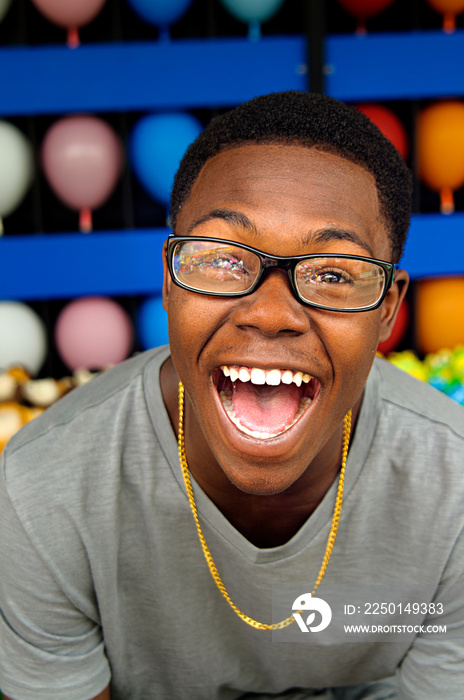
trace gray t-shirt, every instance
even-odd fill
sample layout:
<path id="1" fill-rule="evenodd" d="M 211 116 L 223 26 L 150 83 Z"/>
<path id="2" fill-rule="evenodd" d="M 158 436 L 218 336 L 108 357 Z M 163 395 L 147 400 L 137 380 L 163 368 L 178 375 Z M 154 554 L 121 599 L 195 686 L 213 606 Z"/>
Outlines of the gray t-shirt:
<path id="1" fill-rule="evenodd" d="M 159 369 L 169 353 L 166 347 L 136 356 L 67 396 L 12 438 L 1 458 L 0 494 L 0 688 L 17 700 L 88 700 L 110 683 L 112 700 L 231 700 L 255 697 L 403 698 L 409 700 L 456 700 L 464 698 L 464 412 L 461 407 L 383 361 L 377 360 L 369 377 L 346 468 L 345 493 L 336 545 L 317 597 L 335 589 L 371 596 L 377 589 L 394 597 L 402 586 L 414 588 L 421 602 L 444 605 L 438 623 L 448 626 L 446 634 L 414 631 L 368 641 L 345 634 L 332 638 L 293 627 L 276 633 L 253 629 L 240 620 L 218 591 L 204 560 L 181 476 L 176 440 L 160 393 Z M 301 594 L 311 590 L 319 570 L 330 527 L 337 484 L 332 485 L 322 502 L 294 537 L 283 546 L 259 550 L 235 530 L 194 481 L 194 493 L 204 535 L 231 598 L 240 609 L 258 621 L 271 622 L 274 602 L 288 585 L 302 585 Z M 396 679 L 361 690 L 362 684 L 397 675 Z M 422 623 L 438 622 L 428 607 Z M 282 637 L 292 629 L 292 641 Z M 367 613 L 363 621 L 376 622 Z"/>

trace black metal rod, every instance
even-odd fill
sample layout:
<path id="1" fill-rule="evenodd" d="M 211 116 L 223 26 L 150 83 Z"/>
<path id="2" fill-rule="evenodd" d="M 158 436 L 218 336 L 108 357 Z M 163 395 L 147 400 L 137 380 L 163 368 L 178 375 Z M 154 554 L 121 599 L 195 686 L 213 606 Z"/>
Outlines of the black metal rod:
<path id="1" fill-rule="evenodd" d="M 308 80 L 308 91 L 324 94 L 325 90 L 325 76 L 324 72 L 325 60 L 325 0 L 306 0 L 306 18 L 307 56 L 308 70 L 307 74 Z"/>

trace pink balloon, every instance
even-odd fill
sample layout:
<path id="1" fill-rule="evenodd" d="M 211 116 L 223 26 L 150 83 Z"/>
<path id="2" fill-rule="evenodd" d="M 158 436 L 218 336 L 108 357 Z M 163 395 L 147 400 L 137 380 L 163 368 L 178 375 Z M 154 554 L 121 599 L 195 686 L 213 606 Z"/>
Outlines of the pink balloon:
<path id="1" fill-rule="evenodd" d="M 111 194 L 121 174 L 123 162 L 123 154 L 120 140 L 112 128 L 101 119 L 91 116 L 75 116 L 64 118 L 54 123 L 49 129 L 45 136 L 42 147 L 42 157 L 45 174 L 51 187 L 59 198 L 72 209 L 94 209 L 102 205 Z"/>
<path id="2" fill-rule="evenodd" d="M 134 333 L 132 321 L 122 307 L 111 299 L 95 296 L 78 299 L 71 302 L 63 309 L 58 317 L 55 329 L 55 342 L 60 356 L 64 363 L 73 371 L 80 368 L 91 370 L 101 370 L 122 361 L 128 357 L 133 345 Z"/>
<path id="3" fill-rule="evenodd" d="M 60 26 L 67 28 L 84 26 L 93 20 L 100 11 L 107 0 L 32 0 L 33 3 L 46 18 Z"/>

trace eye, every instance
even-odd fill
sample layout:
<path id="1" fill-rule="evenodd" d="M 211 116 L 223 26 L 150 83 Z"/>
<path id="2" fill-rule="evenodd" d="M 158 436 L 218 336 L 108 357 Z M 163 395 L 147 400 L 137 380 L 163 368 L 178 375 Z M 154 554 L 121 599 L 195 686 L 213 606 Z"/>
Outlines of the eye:
<path id="1" fill-rule="evenodd" d="M 301 263 L 297 269 L 298 281 L 304 284 L 329 285 L 335 285 L 354 284 L 354 279 L 348 270 L 342 269 L 335 267 L 323 266 L 320 264 L 314 264 L 314 262 Z"/>
<path id="2" fill-rule="evenodd" d="M 234 251 L 223 248 L 202 251 L 193 255 L 189 259 L 189 266 L 202 274 L 209 277 L 214 277 L 218 279 L 228 279 L 230 278 L 237 279 L 243 276 L 246 272 L 243 260 Z"/>
<path id="3" fill-rule="evenodd" d="M 336 284 L 352 284 L 353 280 L 349 274 L 346 271 L 325 269 L 324 270 L 318 271 L 313 274 L 312 279 L 315 283 Z"/>
<path id="4" fill-rule="evenodd" d="M 202 244 L 204 246 L 204 242 L 195 242 L 196 249 L 187 249 L 193 244 L 186 245 L 174 259 L 174 267 L 176 274 L 185 275 L 195 275 L 218 281 L 238 281 L 253 276 L 259 264 L 255 257 L 243 250 L 233 246 L 220 246 L 216 248 L 209 248 L 203 247 L 198 250 L 198 245 Z"/>

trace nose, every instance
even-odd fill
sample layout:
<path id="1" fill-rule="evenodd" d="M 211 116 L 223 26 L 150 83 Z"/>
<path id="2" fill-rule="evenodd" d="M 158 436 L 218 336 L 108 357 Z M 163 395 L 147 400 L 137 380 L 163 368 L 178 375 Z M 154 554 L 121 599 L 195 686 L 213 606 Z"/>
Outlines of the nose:
<path id="1" fill-rule="evenodd" d="M 253 329 L 268 337 L 300 335 L 309 331 L 310 325 L 308 313 L 308 307 L 305 306 L 294 297 L 287 275 L 283 270 L 268 271 L 260 285 L 251 295 L 237 299 L 237 305 L 232 315 L 232 320 L 237 327 L 244 329 Z"/>

